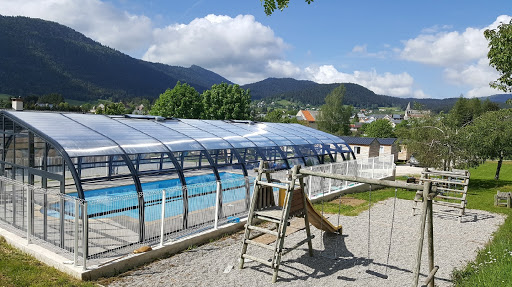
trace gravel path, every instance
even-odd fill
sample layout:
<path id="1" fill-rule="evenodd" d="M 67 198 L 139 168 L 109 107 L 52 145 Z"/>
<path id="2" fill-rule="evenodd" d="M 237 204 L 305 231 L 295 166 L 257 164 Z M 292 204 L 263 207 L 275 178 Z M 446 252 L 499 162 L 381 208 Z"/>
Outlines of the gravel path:
<path id="1" fill-rule="evenodd" d="M 305 246 L 283 256 L 278 282 L 271 285 L 272 269 L 256 262 L 247 262 L 243 270 L 238 269 L 237 260 L 241 247 L 240 233 L 226 238 L 148 265 L 140 269 L 125 274 L 109 286 L 281 286 L 410 286 L 412 282 L 412 269 L 415 260 L 420 216 L 411 216 L 413 201 L 397 200 L 389 264 L 386 265 L 393 204 L 393 198 L 377 203 L 371 210 L 371 226 L 370 261 L 367 260 L 368 210 L 355 217 L 341 216 L 339 220 L 343 227 L 344 236 L 339 236 L 322 233 L 314 227 L 310 228 L 316 237 L 313 241 L 314 257 L 308 257 Z M 463 267 L 467 262 L 475 259 L 478 250 L 484 246 L 504 220 L 504 216 L 477 210 L 468 210 L 461 224 L 457 218 L 434 213 L 435 264 L 440 266 L 435 283 L 439 286 L 450 286 L 450 275 L 453 269 Z M 284 246 L 289 246 L 305 238 L 305 231 L 301 230 L 287 237 Z M 249 254 L 270 258 L 271 252 L 249 245 Z M 427 272 L 428 260 L 426 256 L 427 250 L 425 245 L 423 253 L 422 280 Z M 365 271 L 369 269 L 381 274 L 388 274 L 389 279 L 383 279 Z M 335 225 L 338 220 L 338 216 L 333 215 L 329 218 Z"/>

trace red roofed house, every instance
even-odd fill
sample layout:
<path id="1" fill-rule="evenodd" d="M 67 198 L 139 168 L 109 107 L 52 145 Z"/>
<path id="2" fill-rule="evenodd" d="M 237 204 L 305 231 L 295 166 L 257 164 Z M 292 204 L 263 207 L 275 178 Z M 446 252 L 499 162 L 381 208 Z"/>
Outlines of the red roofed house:
<path id="1" fill-rule="evenodd" d="M 303 110 L 299 110 L 299 111 L 296 116 L 297 120 L 300 121 L 307 121 L 311 127 L 316 128 L 317 128 L 316 119 L 318 116 L 319 111 Z"/>

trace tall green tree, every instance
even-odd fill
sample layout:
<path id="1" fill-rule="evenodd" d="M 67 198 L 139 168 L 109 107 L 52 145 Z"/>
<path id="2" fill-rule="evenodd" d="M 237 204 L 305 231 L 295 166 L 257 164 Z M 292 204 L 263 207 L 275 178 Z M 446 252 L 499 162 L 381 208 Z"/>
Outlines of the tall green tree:
<path id="1" fill-rule="evenodd" d="M 488 46 L 490 47 L 488 54 L 489 62 L 490 66 L 494 67 L 500 73 L 500 77 L 496 80 L 490 83 L 490 87 L 496 88 L 505 92 L 512 92 L 512 20 L 508 23 L 503 23 L 498 26 L 497 29 L 489 29 L 484 32 L 484 35 L 489 42 Z"/>
<path id="2" fill-rule="evenodd" d="M 318 123 L 318 128 L 323 131 L 333 134 L 340 135 L 347 135 L 350 133 L 350 129 L 349 125 L 350 121 L 350 117 L 352 113 L 352 106 L 343 106 L 343 100 L 345 93 L 345 88 L 342 84 L 334 89 L 326 96 L 325 100 L 325 104 L 321 106 L 317 121 Z"/>
<path id="3" fill-rule="evenodd" d="M 288 7 L 290 0 L 260 0 L 264 8 L 265 13 L 269 16 L 277 9 L 281 10 L 281 11 Z M 315 0 L 305 0 L 309 5 L 311 3 Z"/>
<path id="4" fill-rule="evenodd" d="M 498 163 L 495 178 L 498 181 L 502 163 L 504 158 L 512 156 L 512 109 L 504 109 L 502 110 L 488 112 L 475 119 L 471 125 L 466 126 L 463 130 L 464 145 L 467 150 L 483 159 L 497 159 Z"/>
<path id="5" fill-rule="evenodd" d="M 200 95 L 194 88 L 187 84 L 178 82 L 172 90 L 168 89 L 162 94 L 160 96 L 152 107 L 150 113 L 152 115 L 156 115 L 166 117 L 189 118 L 199 118 L 202 110 L 202 104 Z"/>
<path id="6" fill-rule="evenodd" d="M 385 119 L 377 119 L 369 124 L 365 128 L 365 132 L 368 137 L 372 137 L 385 138 L 395 137 L 395 135 L 393 131 L 393 128 L 389 120 Z"/>
<path id="7" fill-rule="evenodd" d="M 225 83 L 220 84 L 214 84 L 209 91 L 208 89 L 201 94 L 202 102 L 202 111 L 201 118 L 206 119 L 224 120 L 229 119 L 234 119 L 241 120 L 250 118 L 250 108 L 251 100 L 250 91 L 242 89 L 239 85 L 229 85 Z"/>

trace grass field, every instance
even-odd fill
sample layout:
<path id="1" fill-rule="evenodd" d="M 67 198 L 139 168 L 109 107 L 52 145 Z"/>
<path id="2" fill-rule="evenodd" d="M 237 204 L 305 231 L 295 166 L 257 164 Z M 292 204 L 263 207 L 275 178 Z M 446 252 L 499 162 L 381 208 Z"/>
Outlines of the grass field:
<path id="1" fill-rule="evenodd" d="M 494 235 L 494 237 L 484 249 L 480 250 L 475 261 L 469 263 L 462 269 L 453 271 L 454 286 L 512 286 L 512 217 L 508 216 L 505 222 Z M 34 258 L 10 246 L 0 236 L 0 286 L 95 286 L 95 282 L 80 282 L 61 272 L 38 261 Z M 512 162 L 504 162 L 499 182 L 493 179 L 496 168 L 496 162 L 489 162 L 471 171 L 470 185 L 468 193 L 468 209 L 479 209 L 507 215 L 512 215 L 512 209 L 501 207 L 493 207 L 494 197 L 497 190 L 504 191 L 512 191 Z M 354 206 L 346 205 L 341 205 L 341 213 L 350 216 L 355 216 L 368 208 L 369 192 L 345 196 L 362 200 L 360 204 Z M 377 202 L 395 196 L 395 189 L 387 188 L 372 191 L 372 202 Z M 339 204 L 326 202 L 322 204 L 315 204 L 315 208 L 319 210 L 323 207 L 325 213 L 338 213 Z M 397 197 L 403 199 L 413 199 L 414 192 L 397 189 Z"/>
<path id="2" fill-rule="evenodd" d="M 52 267 L 47 266 L 34 258 L 12 247 L 6 243 L 4 238 L 0 237 L 0 286 L 97 286 L 92 282 L 82 282 L 71 277 L 63 273 Z"/>

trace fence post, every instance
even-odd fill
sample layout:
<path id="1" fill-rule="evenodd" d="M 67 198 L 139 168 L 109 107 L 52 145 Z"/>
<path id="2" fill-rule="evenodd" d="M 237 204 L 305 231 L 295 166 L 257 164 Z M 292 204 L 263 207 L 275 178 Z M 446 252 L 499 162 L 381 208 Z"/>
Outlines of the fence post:
<path id="1" fill-rule="evenodd" d="M 162 191 L 162 199 L 161 206 L 162 204 L 161 213 L 161 222 L 160 239 L 160 246 L 163 246 L 164 236 L 164 228 L 165 210 L 166 192 L 164 188 Z"/>
<path id="2" fill-rule="evenodd" d="M 79 216 L 80 218 L 79 209 L 79 200 L 77 197 L 75 200 L 75 206 L 74 233 L 74 266 L 77 266 L 78 262 L 78 246 L 79 228 Z"/>
<path id="3" fill-rule="evenodd" d="M 220 181 L 217 181 L 216 196 L 216 198 L 215 203 L 216 201 L 215 210 L 215 214 L 214 229 L 217 229 L 218 227 L 219 209 L 219 198 L 221 190 L 221 185 Z"/>
<path id="4" fill-rule="evenodd" d="M 309 199 L 311 199 L 312 193 L 312 176 L 309 176 L 308 185 L 308 189 Z M 313 170 L 313 167 L 310 167 L 310 170 Z"/>
<path id="5" fill-rule="evenodd" d="M 373 157 L 372 160 L 372 171 L 371 176 L 372 180 L 374 178 L 375 166 L 375 157 Z"/>
<path id="6" fill-rule="evenodd" d="M 348 175 L 349 173 L 349 161 L 347 161 L 346 164 L 345 175 Z M 344 188 L 346 189 L 348 185 L 348 181 L 346 180 L 344 180 Z"/>
<path id="7" fill-rule="evenodd" d="M 26 201 L 27 217 L 27 221 L 26 225 L 27 231 L 27 244 L 30 244 L 31 242 L 31 224 L 32 222 L 31 217 L 32 212 L 31 207 L 30 192 L 30 188 L 27 184 L 25 187 L 25 185 L 21 188 L 26 188 Z"/>
<path id="8" fill-rule="evenodd" d="M 83 208 L 83 236 L 82 243 L 83 263 L 83 271 L 87 270 L 86 264 L 88 253 L 88 220 L 87 205 L 87 201 L 84 201 Z"/>
<path id="9" fill-rule="evenodd" d="M 333 179 L 329 178 L 328 187 L 328 193 L 330 193 L 332 189 L 332 180 Z M 333 171 L 333 165 L 334 164 L 330 163 L 330 171 L 329 171 L 332 175 Z"/>

